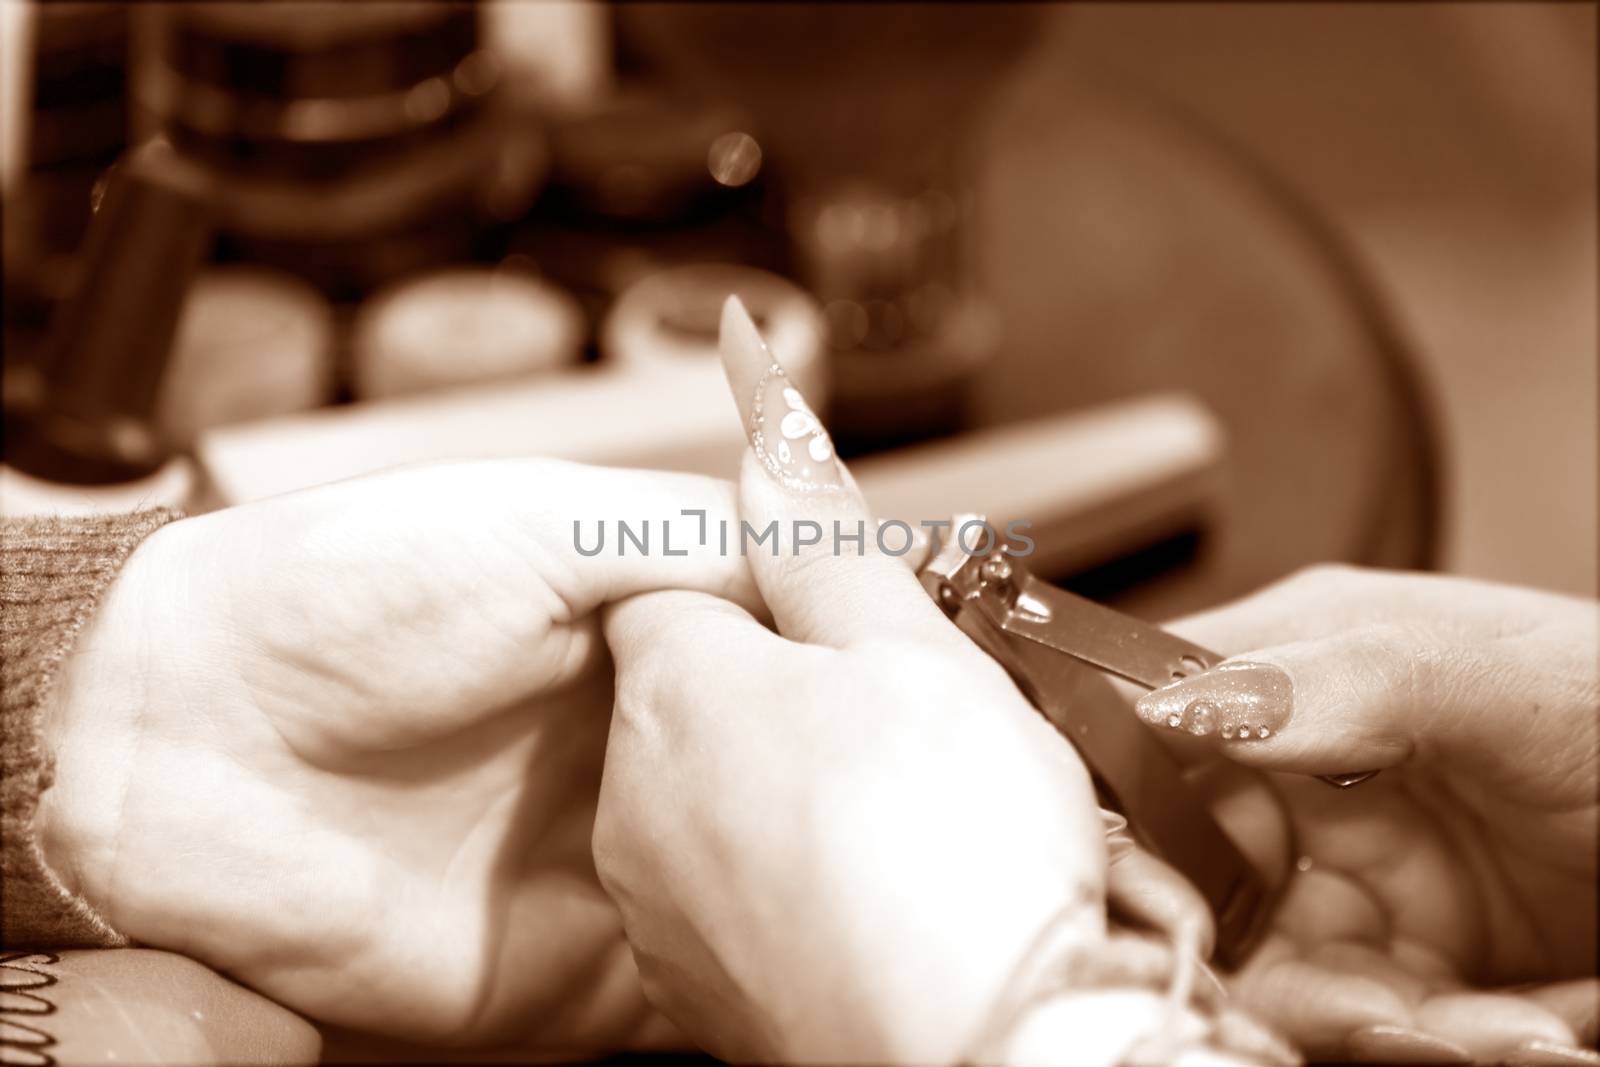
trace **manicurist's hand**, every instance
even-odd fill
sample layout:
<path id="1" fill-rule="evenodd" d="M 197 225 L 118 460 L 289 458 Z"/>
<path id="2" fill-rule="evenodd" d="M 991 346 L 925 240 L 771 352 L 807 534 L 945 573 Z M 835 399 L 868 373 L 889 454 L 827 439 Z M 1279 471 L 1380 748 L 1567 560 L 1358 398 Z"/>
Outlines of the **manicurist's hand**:
<path id="1" fill-rule="evenodd" d="M 646 1005 L 612 905 L 595 880 L 589 842 L 612 692 L 596 615 L 605 602 L 655 588 L 684 588 L 753 602 L 744 562 L 695 545 L 618 558 L 614 542 L 592 558 L 574 550 L 574 520 L 591 548 L 598 524 L 704 508 L 710 520 L 732 515 L 732 487 L 709 479 L 530 461 L 497 461 L 410 469 L 324 487 L 177 522 L 159 530 L 133 553 L 65 666 L 46 724 L 59 769 L 40 810 L 47 857 L 117 928 L 137 941 L 186 953 L 319 1020 L 434 1041 L 517 1039 L 565 1049 L 599 1049 L 679 1039 Z"/>
<path id="2" fill-rule="evenodd" d="M 740 481 L 740 515 L 756 534 L 773 526 L 778 541 L 747 548 L 756 583 L 777 624 L 774 633 L 737 605 L 691 591 L 644 594 L 607 610 L 606 633 L 617 663 L 617 700 L 594 836 L 600 880 L 619 904 L 647 994 L 687 1035 L 712 1052 L 736 1060 L 940 1063 L 969 1054 L 1003 1005 L 1008 985 L 1044 934 L 1103 963 L 1108 958 L 1106 834 L 1089 777 L 1073 751 L 1026 702 L 1000 668 L 942 616 L 902 561 L 879 552 L 865 505 L 814 416 L 774 362 L 737 301 L 723 319 L 723 352 L 735 398 L 753 440 Z M 1020 1037 L 1026 1053 L 986 1044 L 978 1055 L 1046 1062 L 1112 1063 L 1166 1019 L 1161 993 L 1134 987 L 1055 999 Z M 1176 1058 L 1213 1056 L 1179 1018 L 1193 1048 Z M 843 539 L 864 530 L 866 545 Z"/>
<path id="3" fill-rule="evenodd" d="M 1600 607 L 1590 601 L 1458 578 L 1322 567 L 1172 628 L 1200 643 L 1236 655 L 1229 663 L 1141 699 L 1140 717 L 1190 750 L 1268 772 L 1293 821 L 1302 860 L 1270 941 L 1238 977 L 1236 991 L 1315 1055 L 1392 1062 L 1437 1062 L 1600 1063 L 1573 1046 L 1596 1041 L 1596 876 L 1600 765 Z M 1345 791 L 1305 776 L 1372 769 L 1381 775 Z"/>

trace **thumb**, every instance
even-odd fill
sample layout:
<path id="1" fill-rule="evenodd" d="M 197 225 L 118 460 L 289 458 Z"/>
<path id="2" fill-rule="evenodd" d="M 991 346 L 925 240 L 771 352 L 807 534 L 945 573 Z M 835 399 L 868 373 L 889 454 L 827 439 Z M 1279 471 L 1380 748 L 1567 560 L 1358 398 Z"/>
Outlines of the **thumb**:
<path id="1" fill-rule="evenodd" d="M 723 309 L 720 343 L 726 374 L 752 447 L 744 455 L 739 486 L 738 553 L 747 557 L 755 582 L 782 635 L 801 642 L 843 646 L 888 633 L 914 634 L 930 641 L 951 641 L 957 635 L 901 558 L 918 550 L 911 529 L 906 523 L 876 524 L 853 479 L 835 454 L 825 428 L 774 358 L 737 296 L 730 296 Z"/>
<path id="2" fill-rule="evenodd" d="M 1526 783 L 1529 767 L 1551 768 L 1551 724 L 1537 710 L 1562 701 L 1528 657 L 1494 645 L 1464 644 L 1443 631 L 1417 624 L 1363 623 L 1324 637 L 1306 639 L 1249 653 L 1140 697 L 1135 710 L 1143 722 L 1161 729 L 1177 729 L 1212 740 L 1230 758 L 1257 768 L 1320 775 L 1390 768 L 1409 762 L 1448 764 L 1455 772 L 1484 772 Z"/>

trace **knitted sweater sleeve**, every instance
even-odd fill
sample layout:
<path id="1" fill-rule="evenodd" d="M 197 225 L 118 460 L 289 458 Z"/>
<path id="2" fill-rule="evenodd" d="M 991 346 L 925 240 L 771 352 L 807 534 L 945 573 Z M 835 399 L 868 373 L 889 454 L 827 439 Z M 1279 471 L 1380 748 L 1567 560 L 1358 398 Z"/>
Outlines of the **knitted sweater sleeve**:
<path id="1" fill-rule="evenodd" d="M 42 745 L 41 716 L 58 670 L 103 593 L 133 549 L 150 533 L 181 515 L 164 509 L 128 514 L 90 517 L 5 519 L 0 527 L 0 943 L 9 948 L 47 945 L 52 947 L 113 946 L 126 943 L 85 901 L 68 890 L 46 863 L 33 828 L 40 795 L 53 783 L 54 758 Z"/>

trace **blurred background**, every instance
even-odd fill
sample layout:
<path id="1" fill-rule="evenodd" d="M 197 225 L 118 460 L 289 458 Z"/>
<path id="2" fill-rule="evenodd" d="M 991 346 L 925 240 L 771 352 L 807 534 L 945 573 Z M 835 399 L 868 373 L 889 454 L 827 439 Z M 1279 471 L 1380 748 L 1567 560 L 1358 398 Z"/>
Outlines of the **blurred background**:
<path id="1" fill-rule="evenodd" d="M 718 308 L 735 291 L 824 420 L 879 515 L 924 523 L 960 510 L 1033 523 L 1035 572 L 1154 619 L 1216 603 L 1319 560 L 1448 570 L 1576 593 L 1596 592 L 1596 8 L 1577 4 L 607 4 L 598 2 L 93 4 L 0 0 L 0 179 L 3 183 L 5 432 L 0 507 L 8 515 L 176 504 L 199 511 L 411 461 L 521 454 L 732 475 L 745 444 L 715 353 Z M 267 1003 L 230 1003 L 186 971 L 61 998 L 53 1056 L 86 1062 L 172 1038 L 171 1062 L 442 1061 L 462 1055 L 310 1028 Z"/>
<path id="2" fill-rule="evenodd" d="M 588 2 L 79 4 L 2 0 L 6 460 L 0 503 L 10 513 L 168 498 L 207 508 L 414 459 L 520 453 L 730 473 L 742 438 L 714 360 L 716 309 L 739 291 L 833 432 L 880 512 L 916 522 L 964 509 L 1035 522 L 1042 572 L 1140 613 L 1169 615 L 1234 595 L 1318 559 L 1443 569 L 1589 594 L 1596 585 L 1595 8 L 1552 4 L 614 5 Z"/>

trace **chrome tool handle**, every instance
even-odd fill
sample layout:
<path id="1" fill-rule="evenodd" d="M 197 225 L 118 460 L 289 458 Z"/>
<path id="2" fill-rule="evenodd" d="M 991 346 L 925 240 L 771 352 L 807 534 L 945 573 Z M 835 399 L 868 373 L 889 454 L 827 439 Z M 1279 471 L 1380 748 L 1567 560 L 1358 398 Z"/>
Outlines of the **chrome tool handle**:
<path id="1" fill-rule="evenodd" d="M 947 558 L 943 553 L 922 571 L 924 585 L 955 623 L 1006 668 L 1030 701 L 1078 750 L 1108 804 L 1126 816 L 1135 836 L 1184 874 L 1204 897 L 1216 920 L 1216 961 L 1228 968 L 1239 966 L 1264 933 L 1287 878 L 1287 866 L 1275 882 L 1258 871 L 1210 815 L 1204 798 L 1185 780 L 1183 769 L 1154 735 L 1138 722 L 1106 679 L 1055 648 L 1007 632 L 1002 621 L 1013 611 L 1029 612 L 1031 606 L 1011 579 L 1018 571 L 1005 559 Z"/>

